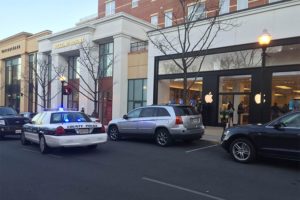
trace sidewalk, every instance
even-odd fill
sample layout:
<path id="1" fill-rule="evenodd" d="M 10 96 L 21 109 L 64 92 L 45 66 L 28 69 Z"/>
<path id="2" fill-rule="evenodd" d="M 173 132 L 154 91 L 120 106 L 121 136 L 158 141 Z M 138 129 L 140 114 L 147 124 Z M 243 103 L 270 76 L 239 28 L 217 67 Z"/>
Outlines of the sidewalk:
<path id="1" fill-rule="evenodd" d="M 202 138 L 202 139 L 211 141 L 220 142 L 221 136 L 223 132 L 223 127 L 218 127 L 206 126 L 205 128 L 205 132 Z"/>

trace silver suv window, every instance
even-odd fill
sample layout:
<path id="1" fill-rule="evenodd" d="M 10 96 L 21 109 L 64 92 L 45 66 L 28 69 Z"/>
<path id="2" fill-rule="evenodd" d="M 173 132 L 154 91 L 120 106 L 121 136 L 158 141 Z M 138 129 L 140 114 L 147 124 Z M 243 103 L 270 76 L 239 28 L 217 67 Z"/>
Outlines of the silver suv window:
<path id="1" fill-rule="evenodd" d="M 169 112 L 164 108 L 156 108 L 156 116 L 161 117 L 170 116 Z"/>
<path id="2" fill-rule="evenodd" d="M 173 109 L 174 107 L 175 115 L 178 116 L 185 116 L 194 115 L 198 115 L 200 114 L 196 111 L 194 107 L 190 106 L 174 106 Z"/>
<path id="3" fill-rule="evenodd" d="M 154 117 L 155 115 L 155 108 L 143 108 L 141 112 L 140 117 Z"/>
<path id="4" fill-rule="evenodd" d="M 130 112 L 129 112 L 127 116 L 129 117 L 127 118 L 138 118 L 140 115 L 142 109 L 140 108 L 135 110 L 134 110 Z"/>

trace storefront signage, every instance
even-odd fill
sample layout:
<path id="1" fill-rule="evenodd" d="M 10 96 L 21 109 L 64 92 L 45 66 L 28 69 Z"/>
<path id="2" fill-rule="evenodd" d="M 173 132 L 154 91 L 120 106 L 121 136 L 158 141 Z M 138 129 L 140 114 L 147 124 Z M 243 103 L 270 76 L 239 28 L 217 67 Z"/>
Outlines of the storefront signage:
<path id="1" fill-rule="evenodd" d="M 82 37 L 78 38 L 68 40 L 54 44 L 54 48 L 57 49 L 66 47 L 80 44 L 83 42 L 84 42 L 84 38 Z"/>
<path id="2" fill-rule="evenodd" d="M 208 103 L 213 103 L 213 96 L 211 92 L 209 92 L 209 93 L 205 95 L 205 102 Z"/>
<path id="3" fill-rule="evenodd" d="M 21 48 L 21 46 L 19 45 L 14 45 L 16 46 L 12 46 L 8 48 L 4 49 L 1 50 L 2 53 L 5 53 L 13 51 Z"/>

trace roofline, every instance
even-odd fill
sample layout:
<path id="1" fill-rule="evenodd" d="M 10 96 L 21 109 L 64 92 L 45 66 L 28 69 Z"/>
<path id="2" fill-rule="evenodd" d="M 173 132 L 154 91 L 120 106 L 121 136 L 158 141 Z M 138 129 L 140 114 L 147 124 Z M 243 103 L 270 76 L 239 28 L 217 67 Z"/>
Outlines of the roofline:
<path id="1" fill-rule="evenodd" d="M 32 33 L 25 32 L 22 32 L 18 33 L 8 37 L 1 40 L 0 39 L 0 43 L 3 42 L 4 42 L 11 39 L 22 36 L 29 37 L 33 35 Z"/>

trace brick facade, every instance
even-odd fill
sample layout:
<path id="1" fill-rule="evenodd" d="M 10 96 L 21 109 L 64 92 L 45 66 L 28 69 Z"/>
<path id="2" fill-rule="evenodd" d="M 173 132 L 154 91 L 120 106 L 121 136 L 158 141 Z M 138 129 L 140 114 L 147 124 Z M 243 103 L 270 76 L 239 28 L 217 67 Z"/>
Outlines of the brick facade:
<path id="1" fill-rule="evenodd" d="M 183 13 L 179 6 L 178 0 L 138 0 L 138 6 L 132 9 L 132 0 L 115 0 L 115 13 L 121 12 L 125 12 L 129 14 L 144 20 L 150 22 L 151 16 L 157 14 L 158 16 L 158 25 L 162 27 L 164 26 L 164 12 L 167 11 L 172 10 L 173 14 L 173 20 L 178 19 L 179 23 L 183 17 Z M 201 0 L 205 3 L 207 11 L 207 16 L 212 16 L 215 10 L 218 9 L 219 0 Z M 105 16 L 105 4 L 111 0 L 98 0 L 98 17 L 101 18 Z M 248 0 L 248 8 L 252 8 L 266 4 L 270 1 L 268 0 Z M 230 12 L 233 12 L 237 10 L 237 0 L 230 0 Z M 195 0 L 186 0 L 188 4 L 195 2 Z"/>

